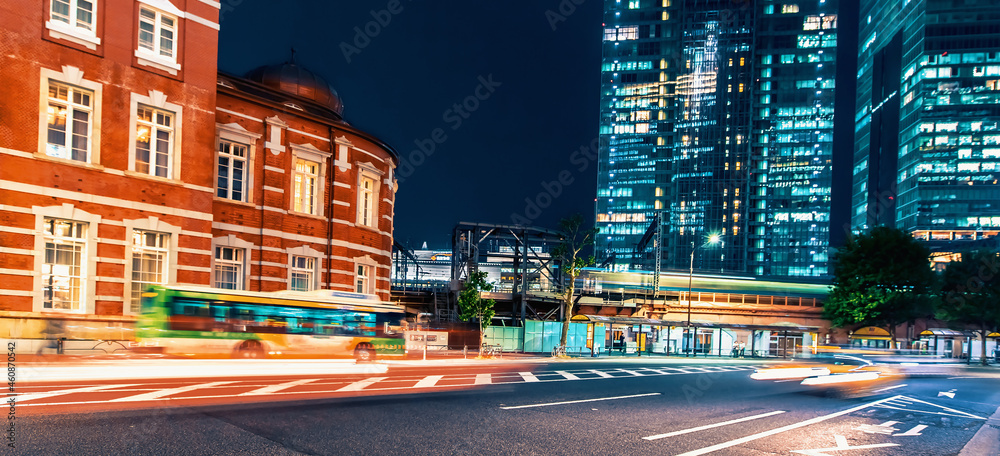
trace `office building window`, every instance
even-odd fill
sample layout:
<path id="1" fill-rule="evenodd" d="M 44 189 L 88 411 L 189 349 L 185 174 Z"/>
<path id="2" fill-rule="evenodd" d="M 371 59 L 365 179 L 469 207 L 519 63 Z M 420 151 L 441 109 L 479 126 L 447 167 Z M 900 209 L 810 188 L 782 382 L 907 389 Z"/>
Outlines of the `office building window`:
<path id="1" fill-rule="evenodd" d="M 44 218 L 44 240 L 45 244 L 44 261 L 42 267 L 43 295 L 43 308 L 47 310 L 58 310 L 77 311 L 82 310 L 86 278 L 85 261 L 87 253 L 85 236 L 88 227 L 86 223 L 50 218 Z"/>
<path id="2" fill-rule="evenodd" d="M 47 116 L 47 142 L 45 150 L 46 155 L 61 158 L 84 162 L 88 162 L 91 143 L 91 133 L 94 101 L 92 91 L 49 80 Z"/>
<path id="3" fill-rule="evenodd" d="M 140 104 L 137 109 L 135 155 L 135 171 L 142 173 L 165 178 L 171 175 L 171 157 L 173 145 L 174 113 L 164 110 Z"/>
<path id="4" fill-rule="evenodd" d="M 142 230 L 133 230 L 132 237 L 132 263 L 130 305 L 131 312 L 136 313 L 140 312 L 141 294 L 151 285 L 161 285 L 166 283 L 166 267 L 168 263 L 168 234 Z"/>
<path id="5" fill-rule="evenodd" d="M 216 246 L 215 251 L 215 263 L 213 273 L 213 283 L 216 288 L 239 290 L 244 289 L 244 262 L 245 250 L 240 248 L 221 246 Z"/>

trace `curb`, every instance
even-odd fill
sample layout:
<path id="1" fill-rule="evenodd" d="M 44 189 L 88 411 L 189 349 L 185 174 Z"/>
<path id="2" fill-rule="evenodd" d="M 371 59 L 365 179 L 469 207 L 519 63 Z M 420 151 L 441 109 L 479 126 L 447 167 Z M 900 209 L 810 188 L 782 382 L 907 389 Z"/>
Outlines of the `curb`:
<path id="1" fill-rule="evenodd" d="M 960 452 L 958 456 L 977 456 L 1000 455 L 1000 407 L 996 412 L 987 420 L 973 437 L 963 448 Z"/>

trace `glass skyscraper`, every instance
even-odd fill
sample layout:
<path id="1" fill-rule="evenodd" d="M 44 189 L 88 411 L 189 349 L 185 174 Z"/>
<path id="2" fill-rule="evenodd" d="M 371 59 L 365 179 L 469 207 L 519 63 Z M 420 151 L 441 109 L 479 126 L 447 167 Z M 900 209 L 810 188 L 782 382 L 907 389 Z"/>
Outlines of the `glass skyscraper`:
<path id="1" fill-rule="evenodd" d="M 722 234 L 722 244 L 697 250 L 694 268 L 708 272 L 788 276 L 819 276 L 827 274 L 829 231 L 834 58 L 836 42 L 836 2 L 816 0 L 803 4 L 698 0 L 607 0 L 605 10 L 601 98 L 601 141 L 596 210 L 600 249 L 615 256 L 615 269 L 655 269 L 653 249 L 661 248 L 663 269 L 687 270 L 691 252 L 711 234 Z M 637 253 L 636 247 L 656 217 L 662 222 L 662 246 L 651 243 Z"/>
<path id="2" fill-rule="evenodd" d="M 862 230 L 878 225 L 893 225 L 913 232 L 919 238 L 935 241 L 973 240 L 996 235 L 1000 227 L 1000 71 L 1000 10 L 995 0 L 863 0 L 860 12 L 859 56 L 856 140 L 851 227 Z"/>

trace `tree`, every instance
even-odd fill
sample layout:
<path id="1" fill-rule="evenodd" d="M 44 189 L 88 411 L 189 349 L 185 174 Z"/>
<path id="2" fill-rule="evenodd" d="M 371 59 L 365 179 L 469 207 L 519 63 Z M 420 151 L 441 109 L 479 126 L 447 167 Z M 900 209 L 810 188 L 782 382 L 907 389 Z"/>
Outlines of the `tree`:
<path id="1" fill-rule="evenodd" d="M 552 252 L 552 256 L 560 261 L 561 269 L 564 274 L 565 287 L 563 297 L 564 318 L 560 345 L 566 348 L 570 321 L 573 314 L 575 281 L 583 268 L 593 265 L 595 261 L 594 256 L 582 257 L 582 251 L 593 244 L 598 231 L 596 228 L 585 228 L 583 215 L 576 214 L 559 221 L 559 231 L 563 241 Z"/>
<path id="2" fill-rule="evenodd" d="M 480 331 L 480 350 L 482 350 L 485 334 L 485 330 L 490 324 L 495 313 L 495 300 L 491 299 L 485 300 L 481 296 L 483 291 L 491 291 L 494 286 L 486 281 L 488 273 L 484 271 L 476 271 L 471 273 L 469 277 L 464 284 L 458 298 L 458 304 L 460 312 L 460 318 L 463 322 L 477 319 Z"/>
<path id="3" fill-rule="evenodd" d="M 894 228 L 876 227 L 866 234 L 851 236 L 845 245 L 834 254 L 835 270 L 832 290 L 824 304 L 824 316 L 835 328 L 860 324 L 884 327 L 889 330 L 894 348 L 896 344 L 895 328 L 904 322 L 932 314 L 932 286 L 935 276 L 929 265 L 929 249 L 905 232 Z"/>
<path id="4" fill-rule="evenodd" d="M 982 351 L 981 364 L 987 366 L 987 356 L 986 349 L 987 335 L 1000 325 L 1000 271 L 1000 256 L 996 251 L 980 250 L 961 253 L 960 260 L 948 264 L 943 276 L 941 294 L 942 301 L 938 311 L 938 318 L 961 325 L 978 333 L 981 337 Z"/>

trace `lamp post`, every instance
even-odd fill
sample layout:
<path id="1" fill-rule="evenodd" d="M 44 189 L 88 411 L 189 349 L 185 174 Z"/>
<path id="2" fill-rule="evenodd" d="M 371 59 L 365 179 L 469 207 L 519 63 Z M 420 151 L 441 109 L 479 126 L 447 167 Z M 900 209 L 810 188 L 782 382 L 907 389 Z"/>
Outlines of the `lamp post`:
<path id="1" fill-rule="evenodd" d="M 716 234 L 712 234 L 705 243 L 696 246 L 694 241 L 692 244 L 692 248 L 690 256 L 689 281 L 688 294 L 687 319 L 687 324 L 685 324 L 690 332 L 691 322 L 692 289 L 693 275 L 693 266 L 694 256 L 697 249 L 707 245 L 712 245 L 717 244 L 720 240 L 720 235 Z M 692 333 L 691 337 L 692 351 L 693 349 L 693 344 L 697 335 Z"/>

